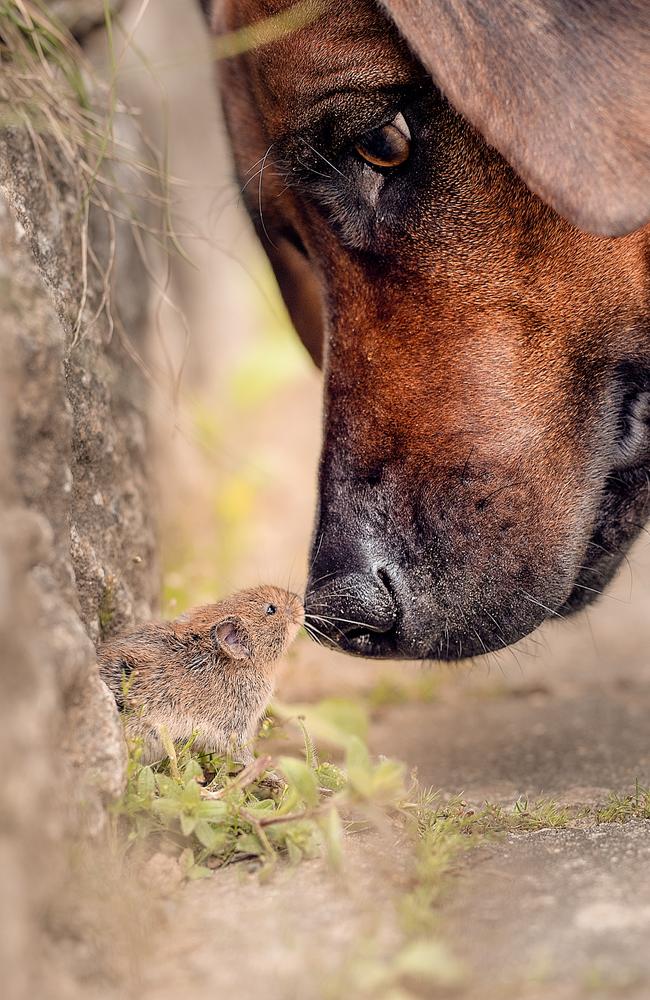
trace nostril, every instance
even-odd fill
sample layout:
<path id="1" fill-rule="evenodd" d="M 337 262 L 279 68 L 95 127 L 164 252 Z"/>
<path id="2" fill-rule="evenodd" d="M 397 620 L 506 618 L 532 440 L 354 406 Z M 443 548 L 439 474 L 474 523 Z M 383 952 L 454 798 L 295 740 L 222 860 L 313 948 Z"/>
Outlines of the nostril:
<path id="1" fill-rule="evenodd" d="M 318 628 L 322 627 L 336 643 L 343 636 L 366 634 L 373 632 L 382 633 L 390 631 L 397 619 L 397 611 L 388 582 L 388 574 L 380 569 L 363 573 L 352 573 L 337 575 L 316 591 L 308 591 L 307 617 L 313 614 L 319 618 Z"/>
<path id="2" fill-rule="evenodd" d="M 384 587 L 392 597 L 392 587 L 389 574 L 387 570 L 383 567 L 379 567 L 375 569 L 375 571 L 377 577 Z"/>

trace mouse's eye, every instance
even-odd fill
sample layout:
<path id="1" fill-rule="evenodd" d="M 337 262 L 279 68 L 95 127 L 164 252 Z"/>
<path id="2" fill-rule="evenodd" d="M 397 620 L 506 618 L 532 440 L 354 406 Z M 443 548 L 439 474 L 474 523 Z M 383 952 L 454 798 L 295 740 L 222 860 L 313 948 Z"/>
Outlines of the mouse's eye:
<path id="1" fill-rule="evenodd" d="M 407 124 L 402 114 L 398 113 L 392 122 L 363 134 L 355 142 L 354 147 L 358 155 L 371 166 L 386 169 L 394 168 L 403 164 L 409 158 L 411 146 L 411 135 Z"/>
<path id="2" fill-rule="evenodd" d="M 275 614 L 277 610 L 276 606 L 272 604 L 268 604 L 265 609 L 267 615 L 273 615 Z"/>

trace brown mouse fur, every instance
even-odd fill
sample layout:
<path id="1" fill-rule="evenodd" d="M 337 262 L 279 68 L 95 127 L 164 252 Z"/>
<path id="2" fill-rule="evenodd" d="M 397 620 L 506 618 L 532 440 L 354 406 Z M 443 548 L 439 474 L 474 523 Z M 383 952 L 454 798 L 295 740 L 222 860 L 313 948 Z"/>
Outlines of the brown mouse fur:
<path id="1" fill-rule="evenodd" d="M 165 729 L 173 741 L 186 740 L 196 731 L 195 748 L 221 752 L 234 744 L 239 759 L 246 762 L 253 758 L 248 746 L 272 693 L 276 665 L 295 637 L 304 617 L 303 604 L 295 594 L 274 586 L 261 586 L 240 592 L 217 603 L 194 608 L 174 620 L 147 622 L 104 643 L 98 650 L 100 675 L 112 692 L 120 711 L 124 711 L 127 739 L 143 739 L 143 763 L 165 756 L 160 733 Z"/>

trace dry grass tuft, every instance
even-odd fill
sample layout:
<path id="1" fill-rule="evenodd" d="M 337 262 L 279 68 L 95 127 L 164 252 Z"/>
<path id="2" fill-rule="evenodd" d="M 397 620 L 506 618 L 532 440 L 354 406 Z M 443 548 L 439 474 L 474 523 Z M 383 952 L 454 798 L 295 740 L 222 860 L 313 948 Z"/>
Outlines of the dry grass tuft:
<path id="1" fill-rule="evenodd" d="M 137 114 L 119 102 L 115 79 L 133 38 L 112 15 L 108 2 L 104 4 L 105 31 L 109 57 L 109 71 L 106 79 L 100 78 L 76 39 L 40 0 L 0 0 L 0 135 L 7 130 L 22 130 L 29 136 L 44 185 L 49 191 L 63 164 L 72 195 L 79 206 L 79 303 L 68 349 L 73 350 L 83 333 L 87 333 L 102 316 L 107 323 L 109 337 L 115 329 L 128 353 L 149 379 L 155 378 L 131 342 L 110 302 L 119 226 L 124 223 L 130 231 L 146 272 L 153 278 L 146 244 L 155 243 L 165 254 L 185 254 L 172 224 L 171 189 L 173 182 L 166 169 L 166 152 L 157 150 L 141 128 Z M 108 252 L 100 259 L 89 236 L 89 222 L 92 211 L 100 211 L 108 228 Z M 91 301 L 89 275 L 95 270 L 102 291 L 98 301 Z M 167 299 L 167 290 L 159 287 L 159 294 Z"/>

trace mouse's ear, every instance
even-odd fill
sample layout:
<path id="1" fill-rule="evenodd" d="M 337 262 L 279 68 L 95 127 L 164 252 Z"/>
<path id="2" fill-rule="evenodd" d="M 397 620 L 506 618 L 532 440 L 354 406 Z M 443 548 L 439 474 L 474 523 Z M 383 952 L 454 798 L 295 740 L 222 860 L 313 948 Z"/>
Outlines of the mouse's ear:
<path id="1" fill-rule="evenodd" d="M 623 235 L 643 225 L 650 216 L 650 61 L 647 54 L 650 35 L 650 4 L 645 0 L 412 0 L 381 0 L 382 5 L 453 106 L 505 157 L 533 191 L 578 227 L 607 235 Z"/>
<path id="2" fill-rule="evenodd" d="M 227 656 L 234 659 L 251 659 L 253 654 L 251 639 L 247 630 L 240 620 L 235 618 L 226 618 L 212 627 L 212 636 L 214 644 Z"/>

